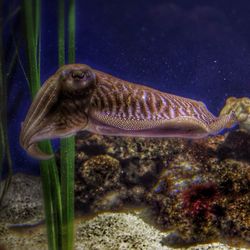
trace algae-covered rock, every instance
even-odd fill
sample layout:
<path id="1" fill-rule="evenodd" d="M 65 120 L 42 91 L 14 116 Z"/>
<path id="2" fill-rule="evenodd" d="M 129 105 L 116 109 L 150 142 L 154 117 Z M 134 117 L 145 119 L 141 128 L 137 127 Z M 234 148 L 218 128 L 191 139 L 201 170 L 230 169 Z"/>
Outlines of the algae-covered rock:
<path id="1" fill-rule="evenodd" d="M 110 187 L 114 185 L 118 180 L 119 179 L 121 170 L 119 161 L 116 159 L 108 155 L 99 155 L 94 157 L 93 157 L 84 162 L 79 170 L 82 175 L 82 177 L 86 182 L 87 184 L 92 185 Z"/>
<path id="2" fill-rule="evenodd" d="M 152 214 L 155 218 L 154 221 L 163 229 L 171 229 L 175 228 L 175 233 L 166 238 L 164 242 L 168 245 L 179 246 L 183 246 L 199 242 L 216 241 L 224 241 L 229 242 L 233 245 L 249 246 L 250 228 L 250 164 L 244 161 L 238 161 L 230 159 L 219 160 L 212 154 L 203 163 L 200 158 L 195 159 L 188 153 L 185 155 L 181 155 L 171 162 L 166 170 L 163 171 L 158 183 L 152 190 L 148 196 L 149 204 L 152 204 Z"/>
<path id="3" fill-rule="evenodd" d="M 40 178 L 34 176 L 22 174 L 17 174 L 13 176 L 10 187 L 4 200 L 0 212 L 0 223 L 7 222 L 11 224 L 33 223 L 44 218 L 43 212 L 42 189 Z"/>
<path id="4" fill-rule="evenodd" d="M 96 210 L 91 203 L 105 204 L 108 203 L 101 200 L 105 200 L 105 196 L 111 191 L 120 190 L 121 188 L 120 181 L 121 173 L 121 169 L 120 162 L 112 156 L 106 154 L 104 155 L 93 156 L 81 163 L 79 168 L 77 169 L 75 190 L 76 196 L 76 202 L 85 205 L 90 205 L 88 209 L 91 209 L 91 211 Z M 108 204 L 103 206 L 105 206 L 109 208 L 114 206 Z M 115 204 L 115 202 L 112 203 Z"/>
<path id="5" fill-rule="evenodd" d="M 76 183 L 75 187 L 76 195 L 76 207 L 81 209 L 83 212 L 100 211 L 106 210 L 110 208 L 116 210 L 128 205 L 141 205 L 146 203 L 146 194 L 156 182 L 167 160 L 176 154 L 182 152 L 184 147 L 185 141 L 176 139 L 164 140 L 166 139 L 151 139 L 115 137 L 110 137 L 98 135 L 92 135 L 87 138 L 78 136 L 76 142 L 77 147 L 76 168 Z M 110 181 L 105 181 L 107 176 L 111 177 Z"/>
<path id="6" fill-rule="evenodd" d="M 240 98 L 231 97 L 226 100 L 226 103 L 222 110 L 221 109 L 220 115 L 226 115 L 232 112 L 234 112 L 235 115 L 241 129 L 246 131 L 250 132 L 250 98 L 246 97 Z"/>
<path id="7" fill-rule="evenodd" d="M 221 159 L 232 158 L 240 161 L 242 160 L 250 162 L 250 133 L 241 130 L 237 130 L 229 133 L 226 137 L 223 143 L 219 145 L 218 150 L 218 157 Z"/>
<path id="8" fill-rule="evenodd" d="M 47 239 L 44 228 L 41 231 L 40 227 L 36 229 L 27 227 L 25 225 L 39 224 L 44 218 L 42 192 L 41 182 L 39 177 L 22 174 L 15 174 L 12 179 L 10 187 L 4 200 L 3 205 L 0 211 L 0 244 L 2 244 L 2 249 L 24 250 L 28 249 L 33 250 L 41 249 L 42 250 L 46 250 Z M 14 226 L 18 229 L 16 233 Z"/>
<path id="9" fill-rule="evenodd" d="M 112 187 L 108 188 L 103 185 L 101 187 L 88 185 L 77 174 L 77 189 L 82 188 L 81 192 L 76 192 L 76 199 L 82 205 L 77 207 L 83 212 L 89 212 L 116 211 L 132 205 L 142 207 L 149 211 L 147 220 L 163 230 L 172 230 L 171 234 L 163 240 L 165 245 L 177 247 L 186 247 L 193 244 L 215 241 L 228 242 L 233 245 L 244 246 L 249 246 L 250 216 L 248 201 L 250 192 L 250 165 L 248 151 L 248 133 L 241 131 L 234 131 L 225 136 L 220 135 L 198 140 L 191 141 L 178 139 L 151 139 L 108 137 L 95 135 L 85 140 L 78 138 L 77 143 L 80 149 L 80 142 L 84 145 L 77 153 L 79 155 L 77 168 L 80 168 L 94 157 L 89 153 L 95 151 L 97 157 L 100 151 L 105 155 L 109 155 L 120 162 L 120 178 L 116 178 Z M 83 199 L 82 197 L 91 197 L 91 199 Z M 101 188 L 103 192 L 95 192 Z M 80 158 L 83 154 L 86 158 Z M 80 209 L 86 207 L 90 209 Z M 91 150 L 93 144 L 95 147 Z"/>

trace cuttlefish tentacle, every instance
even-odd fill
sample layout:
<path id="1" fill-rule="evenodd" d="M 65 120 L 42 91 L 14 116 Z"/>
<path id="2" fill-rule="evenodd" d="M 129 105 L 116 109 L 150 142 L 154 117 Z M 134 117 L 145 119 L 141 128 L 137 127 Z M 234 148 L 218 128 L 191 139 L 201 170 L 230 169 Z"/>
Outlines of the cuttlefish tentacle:
<path id="1" fill-rule="evenodd" d="M 99 71 L 91 69 L 88 65 L 75 64 L 62 66 L 44 85 L 40 90 L 32 104 L 22 127 L 20 139 L 21 144 L 26 151 L 35 158 L 46 159 L 50 157 L 39 150 L 37 143 L 45 139 L 59 138 L 69 136 L 83 130 L 106 135 L 126 136 L 157 137 L 170 137 L 201 138 L 211 134 L 215 134 L 225 127 L 231 127 L 236 121 L 233 113 L 218 117 L 213 116 L 202 102 L 165 93 L 156 90 L 145 86 L 128 82 Z"/>

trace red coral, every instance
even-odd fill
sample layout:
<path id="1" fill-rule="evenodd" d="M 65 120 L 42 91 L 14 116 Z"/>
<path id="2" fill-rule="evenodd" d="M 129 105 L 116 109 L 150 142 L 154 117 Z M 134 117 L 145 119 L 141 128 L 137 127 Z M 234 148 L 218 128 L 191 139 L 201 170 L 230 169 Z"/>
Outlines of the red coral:
<path id="1" fill-rule="evenodd" d="M 202 184 L 195 184 L 191 186 L 183 192 L 182 196 L 183 200 L 183 208 L 186 210 L 184 211 L 187 216 L 203 218 L 209 218 L 213 213 L 213 208 L 217 199 L 219 198 L 219 194 L 217 186 L 215 183 L 204 183 Z"/>

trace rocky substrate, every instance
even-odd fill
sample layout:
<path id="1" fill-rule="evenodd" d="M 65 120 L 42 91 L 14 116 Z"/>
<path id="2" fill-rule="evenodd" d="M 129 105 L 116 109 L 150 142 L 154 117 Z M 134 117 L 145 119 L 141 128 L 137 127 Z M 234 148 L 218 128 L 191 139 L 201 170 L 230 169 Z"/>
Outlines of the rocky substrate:
<path id="1" fill-rule="evenodd" d="M 250 137 L 247 133 L 240 131 L 235 131 L 225 136 L 217 136 L 202 140 L 193 141 L 172 139 L 140 139 L 98 136 L 94 135 L 88 137 L 78 136 L 77 141 L 76 170 L 75 183 L 76 209 L 79 216 L 76 220 L 76 233 L 75 249 L 136 249 L 143 249 L 156 250 L 177 248 L 178 249 L 234 249 L 233 246 L 249 248 L 250 232 Z M 16 174 L 13 179 L 12 184 L 0 212 L 0 249 L 47 249 L 45 229 L 44 225 L 29 227 L 22 225 L 36 223 L 43 219 L 42 195 L 40 178 L 21 174 Z M 12 224 L 22 224 L 13 228 Z M 209 242 L 221 242 L 212 244 L 205 244 Z"/>
<path id="2" fill-rule="evenodd" d="M 148 211 L 146 220 L 165 231 L 172 231 L 171 235 L 164 239 L 163 244 L 175 247 L 188 246 L 194 244 L 215 241 L 225 242 L 238 246 L 249 246 L 250 242 L 250 135 L 242 131 L 234 131 L 224 136 L 215 136 L 200 140 L 127 138 L 119 137 L 109 137 L 94 135 L 87 138 L 80 135 L 77 139 L 76 174 L 76 207 L 84 214 L 108 211 L 118 211 L 128 206 L 133 207 L 143 207 Z"/>
<path id="3" fill-rule="evenodd" d="M 161 245 L 167 234 L 159 231 L 154 227 L 146 223 L 139 217 L 138 212 L 127 212 L 111 213 L 107 212 L 90 218 L 82 217 L 77 218 L 75 224 L 75 250 L 81 250 L 83 249 L 90 250 L 169 250 L 173 248 Z M 15 193 L 10 192 L 6 198 L 5 203 L 7 207 L 1 211 L 0 232 L 0 250 L 7 250 L 46 250 L 47 246 L 45 226 L 43 224 L 39 226 L 29 227 L 20 225 L 13 228 L 8 227 L 14 223 L 23 223 L 28 224 L 36 222 L 38 219 L 43 218 L 42 205 L 41 184 L 39 178 L 31 176 L 27 176 L 22 174 L 18 174 L 14 176 L 10 191 L 15 190 Z M 215 243 L 211 244 L 206 244 L 187 248 L 193 250 L 197 249 L 201 250 L 212 249 L 236 249 L 220 243 Z M 7 208 L 15 206 L 16 210 L 12 213 L 7 213 Z M 30 185 L 32 182 L 32 187 L 24 190 L 22 188 Z M 25 202 L 25 201 L 32 201 L 33 206 Z M 29 215 L 24 217 L 24 209 Z M 24 203 L 19 201 L 24 199 Z M 186 248 L 178 248 L 181 249 L 188 249 Z M 18 197 L 21 199 L 14 199 Z"/>

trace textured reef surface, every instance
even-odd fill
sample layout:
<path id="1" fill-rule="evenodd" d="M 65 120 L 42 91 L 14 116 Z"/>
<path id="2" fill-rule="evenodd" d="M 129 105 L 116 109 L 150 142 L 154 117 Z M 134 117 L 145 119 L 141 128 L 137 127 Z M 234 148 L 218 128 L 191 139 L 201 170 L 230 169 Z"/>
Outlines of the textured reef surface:
<path id="1" fill-rule="evenodd" d="M 197 249 L 201 250 L 214 249 L 250 249 L 250 135 L 245 132 L 238 130 L 223 136 L 217 136 L 195 141 L 175 139 L 150 139 L 110 137 L 82 134 L 77 137 L 76 177 L 75 192 L 76 198 L 75 249 L 85 249 L 116 250 L 120 249 L 147 250 Z M 40 178 L 23 174 L 15 174 L 9 192 L 0 211 L 0 249 L 47 249 L 46 232 L 43 221 L 44 215 L 43 210 L 42 191 Z"/>
<path id="2" fill-rule="evenodd" d="M 238 122 L 239 122 L 239 127 L 244 130 L 250 132 L 250 98 L 246 97 L 238 98 L 233 97 L 229 97 L 226 101 L 226 103 L 222 110 L 221 109 L 220 115 L 225 115 L 230 113 L 233 112 L 236 117 Z"/>
<path id="3" fill-rule="evenodd" d="M 221 135 L 200 140 L 164 139 L 150 139 L 110 137 L 95 135 L 81 135 L 77 137 L 76 180 L 76 208 L 84 214 L 89 213 L 97 213 L 105 211 L 119 211 L 129 207 L 139 207 L 144 208 L 139 216 L 164 231 L 170 232 L 162 241 L 163 246 L 184 247 L 194 244 L 215 241 L 225 242 L 234 246 L 249 247 L 250 243 L 250 135 L 245 132 L 238 130 L 221 137 Z"/>
<path id="4" fill-rule="evenodd" d="M 102 213 L 96 216 L 86 217 L 78 217 L 75 221 L 75 250 L 80 250 L 84 249 L 89 250 L 150 250 L 173 250 L 174 248 L 164 245 L 164 238 L 169 233 L 162 232 L 153 226 L 146 223 L 140 216 L 140 210 L 135 211 L 111 212 Z M 12 180 L 10 191 L 6 197 L 4 207 L 0 212 L 0 250 L 28 250 L 44 250 L 48 249 L 45 225 L 40 220 L 44 218 L 42 202 L 42 187 L 40 178 L 22 174 L 16 174 Z M 177 248 L 180 250 L 184 249 L 193 250 L 239 250 L 239 248 L 230 247 L 227 244 L 217 243 L 202 244 L 186 248 Z M 247 250 L 242 247 L 241 250 Z"/>
<path id="5" fill-rule="evenodd" d="M 83 249 L 90 250 L 126 250 L 170 250 L 177 249 L 168 246 L 164 245 L 164 238 L 169 234 L 159 230 L 153 226 L 147 223 L 141 218 L 141 210 L 119 212 L 105 212 L 98 215 L 85 217 L 78 217 L 75 221 L 75 245 L 74 249 L 79 250 Z M 48 250 L 47 243 L 46 231 L 44 223 L 37 223 L 44 218 L 42 203 L 42 187 L 40 178 L 34 176 L 30 176 L 22 174 L 16 174 L 13 178 L 10 190 L 5 200 L 5 206 L 0 212 L 0 250 L 38 250 Z M 226 244 L 217 243 L 202 244 L 186 248 L 177 248 L 179 249 L 198 250 L 239 250 L 239 248 L 231 247 Z M 241 248 L 241 250 L 246 250 L 246 248 Z"/>

